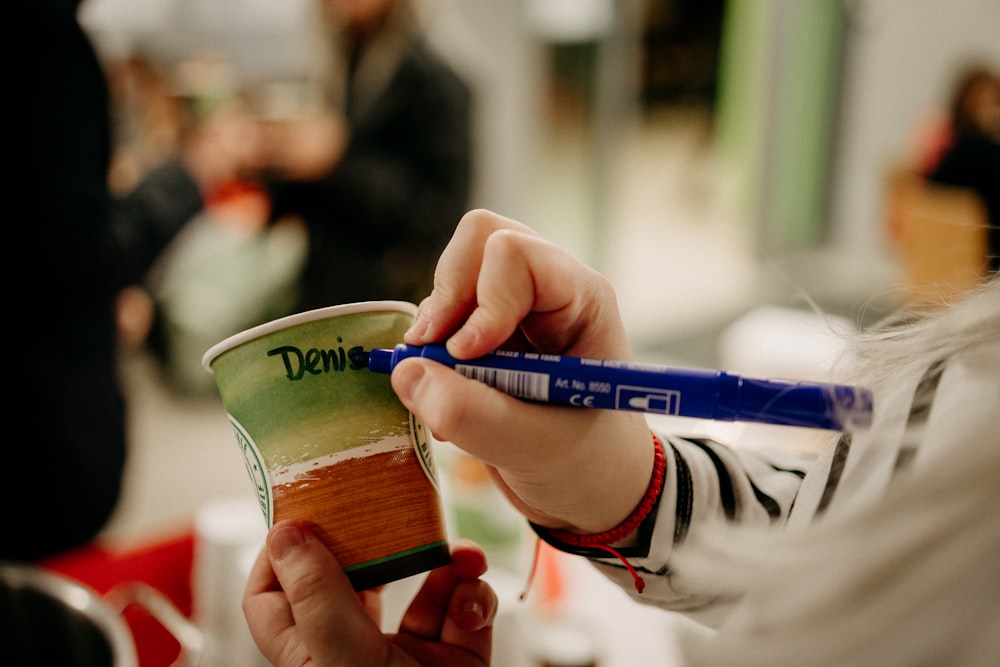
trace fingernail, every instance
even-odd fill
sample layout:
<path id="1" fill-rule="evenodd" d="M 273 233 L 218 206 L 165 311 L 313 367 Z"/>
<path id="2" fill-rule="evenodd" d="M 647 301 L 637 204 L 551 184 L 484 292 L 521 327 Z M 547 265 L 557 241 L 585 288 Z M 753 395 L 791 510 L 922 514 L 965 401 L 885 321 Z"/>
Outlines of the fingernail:
<path id="1" fill-rule="evenodd" d="M 480 603 L 471 600 L 463 603 L 462 606 L 462 611 L 468 613 L 473 614 L 481 620 L 484 618 L 484 608 Z"/>
<path id="2" fill-rule="evenodd" d="M 477 336 L 475 332 L 466 327 L 463 327 L 447 340 L 447 347 L 450 352 L 461 355 L 467 349 L 475 345 Z"/>
<path id="3" fill-rule="evenodd" d="M 429 322 L 428 317 L 421 311 L 419 311 L 414 322 L 404 335 L 405 339 L 422 342 L 423 336 L 426 332 L 429 326 Z"/>
<path id="4" fill-rule="evenodd" d="M 294 523 L 283 523 L 277 525 L 271 532 L 268 541 L 268 545 L 271 556 L 277 561 L 281 561 L 288 557 L 298 548 L 305 544 L 306 538 L 302 527 Z"/>
<path id="5" fill-rule="evenodd" d="M 416 395 L 417 386 L 421 381 L 425 372 L 424 368 L 419 364 L 405 364 L 394 371 L 392 378 L 392 385 L 400 400 L 407 403 L 412 397 Z"/>

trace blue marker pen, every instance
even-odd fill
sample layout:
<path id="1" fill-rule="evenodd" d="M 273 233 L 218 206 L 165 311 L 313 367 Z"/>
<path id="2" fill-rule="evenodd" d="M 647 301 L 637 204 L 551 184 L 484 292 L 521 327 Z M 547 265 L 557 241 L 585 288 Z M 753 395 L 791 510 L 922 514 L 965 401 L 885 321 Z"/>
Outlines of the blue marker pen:
<path id="1" fill-rule="evenodd" d="M 865 428 L 870 425 L 873 401 L 871 392 L 863 388 L 844 385 L 746 378 L 722 371 L 671 367 L 647 364 L 499 350 L 495 353 L 471 360 L 459 360 L 448 354 L 443 345 L 414 346 L 401 344 L 392 349 L 375 349 L 370 352 L 369 367 L 373 372 L 390 373 L 397 363 L 411 357 L 428 358 L 453 368 L 459 373 L 521 399 L 544 403 L 729 421 L 743 421 L 837 430 Z"/>

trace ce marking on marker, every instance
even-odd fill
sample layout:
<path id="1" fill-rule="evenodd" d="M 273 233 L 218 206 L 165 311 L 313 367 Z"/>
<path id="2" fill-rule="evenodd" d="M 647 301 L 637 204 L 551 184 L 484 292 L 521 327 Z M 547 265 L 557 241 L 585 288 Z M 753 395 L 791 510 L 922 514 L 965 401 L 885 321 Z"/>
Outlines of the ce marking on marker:
<path id="1" fill-rule="evenodd" d="M 586 407 L 594 407 L 595 396 L 593 395 L 573 394 L 569 400 L 571 405 Z"/>

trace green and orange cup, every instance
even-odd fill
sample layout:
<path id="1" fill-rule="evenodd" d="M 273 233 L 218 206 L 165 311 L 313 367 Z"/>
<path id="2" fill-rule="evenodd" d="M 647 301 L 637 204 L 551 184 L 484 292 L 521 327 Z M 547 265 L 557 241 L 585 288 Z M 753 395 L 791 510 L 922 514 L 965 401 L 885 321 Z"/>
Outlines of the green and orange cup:
<path id="1" fill-rule="evenodd" d="M 334 554 L 357 590 L 367 589 L 445 565 L 449 559 L 443 507 L 433 462 L 429 433 L 395 396 L 388 375 L 370 372 L 366 363 L 371 349 L 394 347 L 414 320 L 416 306 L 407 302 L 371 301 L 307 311 L 249 329 L 220 342 L 205 353 L 202 364 L 213 373 L 267 526 L 288 518 L 305 522 Z"/>

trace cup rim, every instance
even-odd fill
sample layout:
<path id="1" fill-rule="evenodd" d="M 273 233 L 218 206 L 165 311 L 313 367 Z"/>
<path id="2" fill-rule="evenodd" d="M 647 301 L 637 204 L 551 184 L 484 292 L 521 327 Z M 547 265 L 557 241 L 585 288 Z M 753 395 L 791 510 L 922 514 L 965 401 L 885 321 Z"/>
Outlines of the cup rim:
<path id="1" fill-rule="evenodd" d="M 410 302 L 398 300 L 371 300 L 330 306 L 301 312 L 279 318 L 250 328 L 226 338 L 209 348 L 202 357 L 202 366 L 210 373 L 214 373 L 210 363 L 224 352 L 273 332 L 301 324 L 331 317 L 378 311 L 398 311 L 416 316 L 417 306 Z"/>

